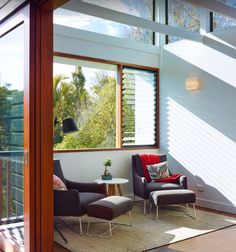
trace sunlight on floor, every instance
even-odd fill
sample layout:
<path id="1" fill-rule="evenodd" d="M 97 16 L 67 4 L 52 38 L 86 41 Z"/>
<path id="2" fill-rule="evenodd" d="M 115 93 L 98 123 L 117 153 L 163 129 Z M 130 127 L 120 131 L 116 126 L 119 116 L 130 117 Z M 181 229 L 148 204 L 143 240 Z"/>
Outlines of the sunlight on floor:
<path id="1" fill-rule="evenodd" d="M 207 232 L 213 231 L 213 229 L 209 230 L 202 230 L 194 229 L 183 227 L 175 229 L 174 229 L 170 231 L 167 231 L 166 233 L 174 236 L 173 240 L 170 242 L 173 242 L 178 241 L 183 239 L 184 236 L 184 238 L 189 237 L 191 237 L 203 234 Z"/>

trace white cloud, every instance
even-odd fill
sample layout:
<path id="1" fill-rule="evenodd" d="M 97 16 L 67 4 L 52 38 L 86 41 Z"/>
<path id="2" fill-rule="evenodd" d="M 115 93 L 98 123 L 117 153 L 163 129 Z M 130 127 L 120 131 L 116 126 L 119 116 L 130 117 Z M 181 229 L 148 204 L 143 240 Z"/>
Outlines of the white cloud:
<path id="1" fill-rule="evenodd" d="M 105 33 L 112 36 L 117 36 L 119 33 L 119 29 L 118 29 L 112 25 L 106 25 L 107 32 Z"/>
<path id="2" fill-rule="evenodd" d="M 74 12 L 72 11 L 61 9 L 59 9 L 54 12 L 54 23 L 61 25 L 65 25 L 71 27 L 77 28 L 78 29 L 83 28 L 91 24 L 91 20 L 93 20 L 93 17 L 92 17 Z"/>

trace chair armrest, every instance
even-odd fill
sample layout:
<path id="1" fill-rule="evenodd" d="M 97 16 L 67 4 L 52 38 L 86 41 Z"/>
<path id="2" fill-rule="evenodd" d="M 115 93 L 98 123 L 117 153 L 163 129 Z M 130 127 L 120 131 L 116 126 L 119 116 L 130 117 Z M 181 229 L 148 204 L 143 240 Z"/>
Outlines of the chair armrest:
<path id="1" fill-rule="evenodd" d="M 77 190 L 54 190 L 54 216 L 79 216 L 80 214 L 80 199 L 79 194 Z"/>
<path id="2" fill-rule="evenodd" d="M 179 182 L 183 189 L 187 189 L 188 188 L 187 181 L 187 177 L 184 175 L 183 175 L 179 178 Z"/>
<path id="3" fill-rule="evenodd" d="M 104 195 L 107 196 L 106 186 L 105 183 L 101 184 L 93 183 L 87 183 L 75 182 L 67 180 L 66 181 L 66 182 L 68 189 L 75 189 L 79 191 L 80 192 L 90 192 L 99 193 Z"/>
<path id="4" fill-rule="evenodd" d="M 147 192 L 147 181 L 145 177 L 143 177 L 139 176 L 136 172 L 134 172 L 133 177 L 133 187 L 134 195 L 136 195 L 142 198 L 146 198 L 148 197 Z"/>

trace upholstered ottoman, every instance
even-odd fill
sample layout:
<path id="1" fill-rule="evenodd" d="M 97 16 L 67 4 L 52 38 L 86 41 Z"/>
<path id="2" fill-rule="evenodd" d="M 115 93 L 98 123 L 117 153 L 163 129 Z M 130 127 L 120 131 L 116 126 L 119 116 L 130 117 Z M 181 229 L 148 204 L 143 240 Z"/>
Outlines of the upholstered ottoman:
<path id="1" fill-rule="evenodd" d="M 132 210 L 133 204 L 132 200 L 126 197 L 120 196 L 110 196 L 96 201 L 90 204 L 89 205 L 87 209 L 87 216 L 102 219 L 108 221 L 109 229 L 105 232 L 99 235 L 95 235 L 93 236 L 98 236 L 106 238 L 110 238 L 112 235 L 112 229 L 120 225 L 132 225 L 131 208 Z M 128 211 L 130 219 L 130 224 L 112 223 L 111 221 L 117 217 L 123 214 L 127 213 Z M 89 233 L 89 226 L 90 222 L 88 221 L 87 234 L 89 235 L 93 235 Z M 109 231 L 110 235 L 111 236 L 105 236 L 103 235 Z M 116 224 L 116 225 L 112 227 L 112 224 Z"/>
<path id="2" fill-rule="evenodd" d="M 191 203 L 193 204 L 194 215 L 196 219 L 196 215 L 195 206 L 196 197 L 195 193 L 191 190 L 185 189 L 177 189 L 173 190 L 164 190 L 154 191 L 149 194 L 150 203 L 150 210 L 151 212 L 152 203 L 154 203 L 156 207 L 156 220 L 158 220 L 158 208 L 160 205 L 175 204 L 187 204 L 187 208 L 188 206 L 188 204 Z"/>

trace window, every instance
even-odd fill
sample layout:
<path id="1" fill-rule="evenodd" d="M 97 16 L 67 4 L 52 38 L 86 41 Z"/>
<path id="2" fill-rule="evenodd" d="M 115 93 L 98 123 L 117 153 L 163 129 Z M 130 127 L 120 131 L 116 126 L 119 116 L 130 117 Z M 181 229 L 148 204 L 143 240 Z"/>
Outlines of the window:
<path id="1" fill-rule="evenodd" d="M 185 29 L 185 30 L 195 32 L 199 32 L 200 28 L 200 8 L 196 7 L 196 6 L 181 0 L 168 0 L 168 8 L 167 6 L 168 12 L 168 22 L 167 20 L 168 25 L 170 25 L 174 27 Z M 168 36 L 168 42 L 170 43 L 179 40 L 179 38 L 172 36 Z"/>
<path id="2" fill-rule="evenodd" d="M 140 28 L 118 23 L 100 18 L 80 13 L 65 9 L 60 8 L 54 11 L 54 23 L 75 28 L 103 34 L 117 37 L 122 38 L 127 38 L 133 40 L 142 42 L 148 44 L 153 44 L 153 32 L 151 31 Z M 100 1 L 92 0 L 84 0 L 84 2 L 115 10 L 124 13 L 140 17 L 145 19 L 152 20 L 154 16 L 153 5 L 153 0 L 137 0 L 133 1 L 125 0 L 98 0 Z"/>
<path id="3" fill-rule="evenodd" d="M 221 29 L 225 29 L 230 28 L 236 26 L 236 20 L 231 18 L 217 13 L 213 13 L 213 30 Z M 236 0 L 217 0 L 220 2 L 229 6 L 236 8 Z"/>
<path id="4" fill-rule="evenodd" d="M 112 148 L 116 147 L 116 99 L 117 77 L 117 66 L 115 65 L 65 58 L 55 57 L 54 62 L 54 79 L 53 83 L 54 87 L 54 118 L 57 118 L 58 123 L 56 124 L 54 134 L 54 143 L 56 149 L 70 149 L 93 148 Z M 62 135 L 62 120 L 68 117 L 72 117 L 76 122 L 79 130 L 78 134 L 74 134 Z"/>
<path id="5" fill-rule="evenodd" d="M 75 56 L 68 57 L 54 56 L 54 78 L 53 82 L 54 98 L 54 121 L 56 117 L 58 122 L 54 127 L 54 150 L 116 148 L 136 146 L 157 146 L 156 134 L 157 130 L 156 117 L 157 119 L 157 69 L 149 70 L 138 69 L 111 63 L 104 63 L 93 60 L 84 60 Z M 71 134 L 62 134 L 62 121 L 68 117 L 72 117 L 75 121 L 78 128 L 78 132 Z M 121 80 L 116 76 L 122 76 Z"/>
<path id="6" fill-rule="evenodd" d="M 122 145 L 125 146 L 133 145 L 131 146 L 140 145 L 155 145 L 156 141 L 156 106 L 157 102 L 156 97 L 156 89 L 157 77 L 155 71 L 150 71 L 142 70 L 126 67 L 123 68 L 122 88 Z"/>

